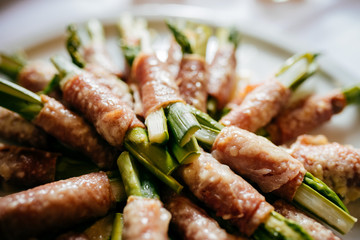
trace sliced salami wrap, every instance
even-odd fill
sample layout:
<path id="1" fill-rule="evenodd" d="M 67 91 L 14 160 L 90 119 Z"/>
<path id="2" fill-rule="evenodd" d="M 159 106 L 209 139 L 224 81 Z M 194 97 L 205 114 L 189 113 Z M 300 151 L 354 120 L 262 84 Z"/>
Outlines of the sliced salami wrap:
<path id="1" fill-rule="evenodd" d="M 308 171 L 316 177 L 323 181 L 332 189 L 343 198 L 345 202 L 353 201 L 360 198 L 360 150 L 348 145 L 344 145 L 334 142 L 329 142 L 325 136 L 321 135 L 314 136 L 306 135 L 301 135 L 288 151 L 290 152 L 293 157 L 302 162 L 307 171 Z"/>
<path id="2" fill-rule="evenodd" d="M 35 125 L 21 117 L 20 115 L 4 108 L 0 107 L 0 139 L 15 141 L 15 142 L 42 149 L 48 148 L 50 141 L 50 137 L 41 129 L 35 126 Z"/>
<path id="3" fill-rule="evenodd" d="M 124 221 L 123 234 L 122 236 L 124 240 L 141 240 L 145 239 L 160 240 L 164 240 L 168 239 L 168 228 L 171 216 L 171 214 L 164 208 L 159 200 L 155 199 L 151 199 L 140 197 L 134 196 L 130 196 L 124 209 L 123 216 Z"/>
<path id="4" fill-rule="evenodd" d="M 30 237 L 35 237 L 47 233 L 52 233 L 59 230 L 93 218 L 104 216 L 114 204 L 115 200 L 112 194 L 109 181 L 105 173 L 92 173 L 86 175 L 50 183 L 25 191 L 13 194 L 0 198 L 0 236 L 4 239 L 26 239 Z"/>
<path id="5" fill-rule="evenodd" d="M 92 159 L 93 162 L 101 168 L 108 168 L 112 167 L 117 156 L 117 151 L 109 145 L 96 133 L 95 129 L 88 124 L 83 118 L 66 108 L 59 102 L 45 95 L 41 95 L 41 99 L 44 105 L 40 112 L 33 121 L 34 124 L 40 127 L 48 133 L 70 147 L 80 151 Z"/>
<path id="6" fill-rule="evenodd" d="M 337 91 L 325 96 L 311 96 L 298 102 L 286 109 L 275 118 L 266 128 L 267 131 L 270 135 L 272 141 L 277 144 L 281 144 L 293 139 L 300 135 L 308 132 L 312 130 L 331 119 L 333 115 L 342 111 L 346 105 L 346 100 L 344 96 L 341 92 Z"/>
<path id="7" fill-rule="evenodd" d="M 31 187 L 44 184 L 50 182 L 54 181 L 55 177 L 55 172 L 56 162 L 58 155 L 53 153 L 37 150 L 38 149 L 20 147 L 16 146 L 12 146 L 0 144 L 0 177 L 4 179 L 6 183 L 7 182 L 23 187 Z"/>
<path id="8" fill-rule="evenodd" d="M 105 69 L 94 64 L 87 64 L 85 68 L 87 71 L 95 75 L 98 84 L 107 88 L 115 95 L 119 97 L 119 98 L 131 108 L 133 108 L 133 98 L 130 92 L 130 90 L 127 84 L 118 78 L 113 74 L 105 70 Z"/>
<path id="9" fill-rule="evenodd" d="M 207 86 L 209 95 L 213 96 L 217 101 L 217 105 L 218 109 L 223 109 L 229 101 L 232 95 L 236 88 L 236 64 L 235 49 L 232 44 L 228 44 L 219 48 L 216 52 L 214 58 L 208 68 L 208 77 L 209 77 Z"/>
<path id="10" fill-rule="evenodd" d="M 101 86 L 97 83 L 97 79 L 93 75 L 85 73 L 81 73 L 69 78 L 62 87 L 63 95 L 64 100 L 84 115 L 95 127 L 98 133 L 111 145 L 118 148 L 121 148 L 123 143 L 126 132 L 130 129 L 136 127 L 144 127 L 144 125 L 137 119 L 135 114 L 130 107 L 117 96 L 112 94 L 108 88 Z"/>
<path id="11" fill-rule="evenodd" d="M 269 123 L 274 116 L 283 108 L 288 101 L 292 92 L 281 83 L 275 79 L 270 79 L 272 80 L 267 81 L 260 85 L 252 91 L 244 98 L 239 106 L 232 108 L 232 110 L 219 121 L 226 126 L 236 126 L 243 129 L 253 132 L 264 126 Z"/>
<path id="12" fill-rule="evenodd" d="M 144 116 L 147 117 L 150 113 L 168 105 L 172 103 L 179 102 L 183 101 L 179 94 L 179 89 L 171 75 L 168 70 L 166 64 L 162 62 L 153 54 L 140 53 L 142 54 L 138 55 L 133 64 L 132 72 L 132 76 L 135 82 L 139 85 L 144 111 Z"/>
<path id="13" fill-rule="evenodd" d="M 212 240 L 245 240 L 245 238 L 239 237 L 232 235 L 228 234 L 225 230 L 221 228 L 217 222 L 212 218 L 202 209 L 192 202 L 187 198 L 183 196 L 177 195 L 178 196 L 173 195 L 167 202 L 165 206 L 169 211 L 172 215 L 171 222 L 183 239 L 192 240 L 205 240 L 203 239 Z"/>
<path id="14" fill-rule="evenodd" d="M 237 173 L 257 184 L 264 193 L 276 191 L 277 189 L 287 190 L 287 192 L 281 191 L 281 196 L 291 201 L 297 189 L 300 185 L 306 171 L 301 162 L 295 159 L 284 150 L 276 146 L 265 138 L 254 134 L 245 130 L 233 126 L 231 127 L 225 127 L 218 135 L 213 145 L 212 152 L 213 156 L 222 163 L 227 165 Z"/>
<path id="15" fill-rule="evenodd" d="M 307 231 L 314 240 L 341 240 L 340 238 L 336 236 L 333 232 L 325 227 L 315 220 L 306 215 L 305 213 L 297 209 L 293 206 L 289 204 L 282 200 L 278 200 L 272 205 L 275 207 L 275 211 L 279 213 L 285 217 L 296 222 Z"/>
<path id="16" fill-rule="evenodd" d="M 177 77 L 176 82 L 179 87 L 180 94 L 183 99 L 189 104 L 206 113 L 206 107 L 208 92 L 207 94 L 208 79 L 206 66 L 206 62 L 201 56 L 193 54 L 185 54 L 181 60 L 179 72 Z"/>
<path id="17" fill-rule="evenodd" d="M 50 62 L 44 61 L 32 61 L 25 65 L 19 73 L 17 81 L 18 81 L 18 84 L 31 91 L 36 92 L 43 90 L 48 84 L 52 79 L 53 77 L 57 72 L 56 68 Z"/>
<path id="18" fill-rule="evenodd" d="M 238 227 L 239 231 L 249 236 L 256 230 L 258 226 L 266 220 L 273 208 L 271 205 L 266 202 L 264 197 L 255 190 L 254 188 L 238 175 L 231 171 L 229 167 L 220 163 L 208 153 L 203 152 L 198 159 L 188 165 L 182 166 L 179 170 L 180 175 L 193 194 L 200 200 L 204 202 L 207 206 L 215 211 L 216 215 L 232 222 Z"/>

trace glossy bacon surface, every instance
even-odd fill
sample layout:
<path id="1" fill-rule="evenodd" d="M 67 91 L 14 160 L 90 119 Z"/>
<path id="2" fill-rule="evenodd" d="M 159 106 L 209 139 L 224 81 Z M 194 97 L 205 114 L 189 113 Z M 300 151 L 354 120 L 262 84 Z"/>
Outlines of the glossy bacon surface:
<path id="1" fill-rule="evenodd" d="M 58 155 L 53 153 L 37 150 L 38 149 L 20 147 L 16 146 L 12 146 L 0 144 L 0 176 L 7 182 L 20 186 L 24 186 L 29 187 L 44 184 L 55 180 L 55 172 L 56 162 Z"/>
<path id="2" fill-rule="evenodd" d="M 266 128 L 267 131 L 270 135 L 272 141 L 277 144 L 281 144 L 286 142 L 317 127 L 331 119 L 333 115 L 342 111 L 346 105 L 346 100 L 344 96 L 341 92 L 336 91 L 324 96 L 311 96 L 298 102 L 286 109 L 275 118 Z"/>
<path id="3" fill-rule="evenodd" d="M 234 240 L 236 239 L 241 240 L 246 238 L 237 237 L 229 234 L 223 229 L 219 225 L 216 221 L 212 218 L 202 209 L 192 202 L 187 198 L 183 196 L 177 195 L 178 196 L 173 195 L 167 202 L 165 206 L 170 212 L 172 216 L 171 221 L 172 225 L 176 228 L 178 233 L 185 239 L 190 240 Z"/>
<path id="4" fill-rule="evenodd" d="M 0 138 L 13 141 L 30 146 L 43 149 L 47 148 L 50 141 L 50 137 L 42 130 L 30 122 L 26 120 L 16 113 L 13 112 L 4 108 L 0 107 Z"/>
<path id="5" fill-rule="evenodd" d="M 232 222 L 238 227 L 239 231 L 249 236 L 255 231 L 260 224 L 266 220 L 273 208 L 271 205 L 266 202 L 264 197 L 255 190 L 254 188 L 238 175 L 231 171 L 229 167 L 220 163 L 208 153 L 203 152 L 200 157 L 189 165 L 183 166 L 179 169 L 179 173 L 184 181 L 195 196 L 216 212 L 216 215 Z"/>
<path id="6" fill-rule="evenodd" d="M 0 236 L 4 239 L 25 239 L 47 233 L 52 233 L 63 228 L 69 227 L 81 222 L 98 217 L 103 216 L 107 213 L 115 201 L 112 194 L 109 181 L 106 174 L 101 173 L 94 173 L 55 182 L 44 185 L 25 191 L 13 194 L 0 198 Z"/>
<path id="7" fill-rule="evenodd" d="M 314 240 L 340 240 L 340 238 L 336 236 L 333 232 L 325 227 L 315 220 L 306 215 L 305 213 L 297 209 L 293 206 L 289 204 L 282 200 L 278 200 L 272 205 L 275 207 L 275 211 L 279 213 L 285 217 L 296 222 L 307 231 Z"/>
<path id="8" fill-rule="evenodd" d="M 64 107 L 61 103 L 43 94 L 41 97 L 44 106 L 40 112 L 33 121 L 34 124 L 45 130 L 45 131 L 70 147 L 80 151 L 89 157 L 101 168 L 110 168 L 113 164 L 117 156 L 117 152 L 101 138 L 91 126 L 80 116 Z"/>
<path id="9" fill-rule="evenodd" d="M 301 183 L 306 172 L 302 164 L 285 151 L 275 145 L 265 138 L 254 134 L 245 130 L 235 127 L 225 127 L 218 135 L 213 145 L 212 152 L 213 156 L 222 163 L 227 165 L 236 172 L 254 182 L 265 192 L 272 192 L 281 188 L 288 191 L 281 191 L 281 196 L 289 200 L 293 198 L 297 188 Z"/>
<path id="10" fill-rule="evenodd" d="M 338 194 L 343 197 L 345 202 L 354 201 L 360 197 L 360 150 L 348 145 L 344 145 L 334 142 L 329 142 L 325 136 L 321 135 L 316 136 L 302 135 L 297 140 L 291 147 L 289 150 L 292 156 L 302 162 L 305 168 L 316 177 L 323 181 Z"/>
<path id="11" fill-rule="evenodd" d="M 161 62 L 154 54 L 141 53 L 135 60 L 133 64 L 132 73 L 133 80 L 139 85 L 142 100 L 144 111 L 144 116 L 146 117 L 152 112 L 168 105 L 169 104 L 183 101 L 179 94 L 179 89 L 171 75 L 168 70 L 166 64 Z"/>
<path id="12" fill-rule="evenodd" d="M 124 219 L 123 240 L 142 240 L 146 239 L 153 240 L 164 240 L 168 239 L 168 226 L 170 221 L 171 215 L 162 205 L 159 199 L 151 199 L 140 197 L 134 196 L 130 196 L 124 209 L 124 213 L 123 217 Z"/>
<path id="13" fill-rule="evenodd" d="M 219 121 L 226 126 L 234 126 L 253 132 L 264 126 L 269 123 L 274 116 L 281 110 L 288 101 L 290 97 L 290 90 L 281 83 L 275 79 L 270 80 L 265 82 L 257 87 L 252 91 L 242 100 L 241 104 L 235 107 L 226 115 Z"/>
<path id="14" fill-rule="evenodd" d="M 109 89 L 99 85 L 96 78 L 93 75 L 85 73 L 81 73 L 72 77 L 72 78 L 68 80 L 62 88 L 64 100 L 84 115 L 95 127 L 98 133 L 111 145 L 118 148 L 121 148 L 123 143 L 126 132 L 131 128 L 138 127 L 145 127 L 137 118 L 131 108 L 118 97 L 112 94 Z"/>
<path id="15" fill-rule="evenodd" d="M 217 101 L 217 105 L 218 109 L 223 109 L 229 101 L 232 94 L 236 87 L 236 64 L 235 49 L 232 44 L 228 44 L 221 47 L 216 51 L 214 58 L 208 68 L 208 74 L 209 78 L 207 86 L 209 95 L 213 96 Z"/>
<path id="16" fill-rule="evenodd" d="M 208 84 L 207 82 L 208 80 L 206 64 L 205 60 L 201 57 L 197 55 L 193 54 L 185 54 L 181 60 L 179 72 L 177 77 L 176 82 L 179 87 L 180 94 L 183 99 L 189 104 L 206 113 L 207 95 L 208 97 L 207 88 Z"/>

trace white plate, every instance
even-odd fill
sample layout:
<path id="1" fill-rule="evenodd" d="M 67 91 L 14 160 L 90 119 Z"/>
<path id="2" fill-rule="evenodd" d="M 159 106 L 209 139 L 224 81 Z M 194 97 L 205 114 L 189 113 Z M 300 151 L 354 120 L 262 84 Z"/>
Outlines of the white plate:
<path id="1" fill-rule="evenodd" d="M 251 80 L 256 82 L 266 80 L 272 73 L 276 71 L 286 58 L 297 52 L 315 49 L 305 49 L 300 46 L 293 46 L 285 40 L 263 29 L 252 26 L 245 26 L 238 22 L 236 26 L 242 34 L 242 43 L 237 53 L 240 71 L 249 73 Z M 178 5 L 144 5 L 130 10 L 136 16 L 141 16 L 149 19 L 149 25 L 161 34 L 169 34 L 166 29 L 163 23 L 163 18 L 174 17 L 181 17 L 203 22 L 215 26 L 228 26 L 233 24 L 228 19 L 222 18 L 213 19 L 217 12 L 207 9 Z M 334 117 L 331 121 L 312 133 L 324 134 L 332 141 L 336 141 L 343 144 L 351 144 L 360 148 L 360 118 L 358 106 L 349 106 L 340 114 Z M 34 59 L 43 58 L 47 59 L 55 54 L 62 54 L 66 55 L 64 44 L 64 32 L 60 32 L 53 30 L 47 30 L 43 35 L 31 36 L 13 43 L 9 47 L 2 46 L 3 49 L 15 50 L 21 47 L 25 50 L 30 59 Z M 300 92 L 311 89 L 321 93 L 326 92 L 336 87 L 346 86 L 355 83 L 352 77 L 343 71 L 324 56 L 320 58 L 321 71 L 305 83 L 299 90 Z M 117 47 L 117 33 L 115 25 L 118 16 L 109 16 L 105 19 L 101 19 L 105 25 L 109 48 L 111 50 L 111 54 L 117 61 L 121 62 L 120 53 Z M 357 223 L 350 233 L 341 237 L 345 240 L 356 240 L 360 234 L 360 223 Z M 353 216 L 360 218 L 360 200 L 348 205 L 349 209 Z M 65 29 L 65 26 L 54 26 L 54 29 Z"/>

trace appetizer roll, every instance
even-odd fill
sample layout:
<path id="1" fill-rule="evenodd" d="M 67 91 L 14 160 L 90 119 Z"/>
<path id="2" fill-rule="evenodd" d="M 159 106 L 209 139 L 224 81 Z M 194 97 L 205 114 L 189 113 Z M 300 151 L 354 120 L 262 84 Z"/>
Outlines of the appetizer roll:
<path id="1" fill-rule="evenodd" d="M 324 96 L 311 96 L 296 103 L 283 111 L 265 128 L 271 139 L 275 144 L 281 144 L 293 139 L 302 134 L 309 132 L 322 124 L 330 120 L 332 116 L 342 111 L 346 106 L 346 98 L 340 91 L 336 91 Z"/>
<path id="2" fill-rule="evenodd" d="M 314 73 L 317 67 L 316 63 L 314 61 L 317 55 L 318 54 L 306 53 L 301 55 L 296 55 L 288 59 L 275 76 L 264 82 L 247 94 L 238 106 L 234 106 L 228 114 L 223 117 L 220 121 L 224 126 L 235 126 L 249 131 L 254 132 L 268 124 L 274 116 L 275 117 L 286 104 L 290 97 L 292 92 Z"/>
<path id="3" fill-rule="evenodd" d="M 260 85 L 252 91 L 242 100 L 241 104 L 233 108 L 228 114 L 221 118 L 220 123 L 226 126 L 235 126 L 249 131 L 254 132 L 260 128 L 268 123 L 283 107 L 288 101 L 292 92 L 284 85 L 280 82 L 274 78 Z"/>
<path id="4" fill-rule="evenodd" d="M 302 162 L 305 168 L 316 177 L 323 181 L 345 200 L 345 202 L 354 201 L 360 197 L 360 150 L 348 145 L 344 145 L 334 142 L 329 142 L 325 136 L 321 135 L 315 136 L 303 135 L 298 137 L 296 142 L 290 147 L 289 151 L 293 157 Z"/>
<path id="5" fill-rule="evenodd" d="M 102 87 L 98 84 L 98 80 L 91 74 L 82 71 L 81 73 L 75 74 L 71 77 L 66 79 L 61 87 L 63 92 L 63 97 L 69 104 L 82 113 L 89 121 L 93 123 L 98 133 L 111 145 L 121 149 L 125 135 L 129 128 L 140 127 L 145 127 L 137 118 L 131 108 L 118 97 L 112 94 L 108 88 Z"/>
<path id="6" fill-rule="evenodd" d="M 221 162 L 227 165 L 236 172 L 256 183 L 263 192 L 274 192 L 288 200 L 292 200 L 298 187 L 302 182 L 306 171 L 301 163 L 288 154 L 287 152 L 279 148 L 265 138 L 261 137 L 242 129 L 235 127 L 225 127 L 218 135 L 212 147 L 212 153 L 215 158 Z"/>
<path id="7" fill-rule="evenodd" d="M 172 225 L 182 237 L 183 239 L 192 240 L 233 240 L 237 239 L 240 240 L 245 238 L 234 236 L 229 234 L 223 229 L 219 225 L 216 221 L 212 218 L 202 209 L 188 199 L 184 196 L 176 195 L 172 195 L 166 202 L 166 207 L 170 212 L 172 216 L 171 221 Z"/>
<path id="8" fill-rule="evenodd" d="M 13 194 L 0 198 L 0 234 L 3 239 L 22 239 L 39 236 L 46 233 L 52 233 L 59 230 L 96 217 L 104 216 L 114 204 L 115 200 L 111 190 L 110 183 L 105 173 L 93 173 L 44 185 L 25 191 Z"/>
<path id="9" fill-rule="evenodd" d="M 168 239 L 168 226 L 170 221 L 171 215 L 162 205 L 162 203 L 157 199 L 152 199 L 134 196 L 130 196 L 127 201 L 127 205 L 125 206 L 123 215 L 124 225 L 123 234 L 122 236 L 124 240 L 138 240 L 149 239 L 164 240 Z"/>
<path id="10" fill-rule="evenodd" d="M 49 62 L 45 61 L 32 61 L 27 64 L 23 67 L 19 73 L 18 78 L 17 80 L 18 84 L 31 91 L 36 92 L 43 90 L 49 83 L 57 72 L 56 68 Z"/>
<path id="11" fill-rule="evenodd" d="M 207 95 L 208 97 L 207 88 L 207 82 L 208 78 L 207 73 L 206 63 L 204 58 L 198 55 L 194 54 L 185 54 L 181 60 L 179 72 L 177 77 L 176 82 L 179 87 L 180 94 L 184 101 L 189 104 L 206 113 Z"/>
<path id="12" fill-rule="evenodd" d="M 12 141 L 41 149 L 45 149 L 49 147 L 50 137 L 44 131 L 22 117 L 18 114 L 4 108 L 0 107 L 0 138 Z"/>
<path id="13" fill-rule="evenodd" d="M 55 177 L 55 170 L 56 162 L 58 155 L 53 153 L 38 150 L 31 148 L 27 148 L 15 146 L 9 146 L 0 144 L 0 177 L 5 180 L 5 181 L 15 185 L 28 187 L 40 185 L 50 182 L 54 181 Z"/>
<path id="14" fill-rule="evenodd" d="M 134 80 L 138 83 L 140 90 L 144 111 L 144 116 L 147 117 L 151 113 L 155 111 L 172 103 L 183 102 L 182 98 L 180 96 L 178 87 L 168 71 L 167 66 L 158 59 L 155 54 L 150 54 L 142 53 L 138 55 L 133 64 L 132 71 L 132 76 Z"/>
<path id="15" fill-rule="evenodd" d="M 208 77 L 209 77 L 207 86 L 209 95 L 216 99 L 216 104 L 217 110 L 222 110 L 226 105 L 229 101 L 233 94 L 236 89 L 236 69 L 237 63 L 235 54 L 239 39 L 239 34 L 234 30 L 230 30 L 221 28 L 217 30 L 217 35 L 219 42 L 219 46 L 212 61 L 211 62 L 208 67 Z"/>
<path id="16" fill-rule="evenodd" d="M 83 118 L 66 108 L 59 102 L 45 95 L 41 95 L 41 100 L 44 105 L 43 107 L 33 121 L 34 124 L 40 127 L 53 136 L 70 147 L 79 150 L 90 158 L 101 168 L 110 168 L 113 164 L 116 157 L 117 151 L 107 144 L 96 132 Z"/>
<path id="17" fill-rule="evenodd" d="M 265 221 L 273 210 L 272 206 L 266 202 L 264 197 L 260 194 L 249 184 L 239 176 L 232 172 L 228 166 L 221 164 L 208 153 L 203 152 L 198 159 L 188 165 L 182 166 L 179 170 L 180 175 L 193 194 L 200 200 L 216 212 L 216 215 L 226 220 L 230 220 L 240 231 L 248 236 L 252 235 L 259 225 Z"/>
<path id="18" fill-rule="evenodd" d="M 277 200 L 273 205 L 275 209 L 275 211 L 279 213 L 285 217 L 294 221 L 300 224 L 309 234 L 314 240 L 340 240 L 340 238 L 336 236 L 333 232 L 325 227 L 315 220 L 311 218 L 301 211 L 297 209 L 293 206 L 289 204 L 282 200 Z"/>

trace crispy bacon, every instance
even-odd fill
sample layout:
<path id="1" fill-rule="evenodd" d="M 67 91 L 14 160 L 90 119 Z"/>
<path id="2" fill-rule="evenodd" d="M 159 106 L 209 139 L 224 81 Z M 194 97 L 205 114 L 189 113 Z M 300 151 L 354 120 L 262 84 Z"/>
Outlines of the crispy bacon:
<path id="1" fill-rule="evenodd" d="M 89 157 L 101 168 L 110 168 L 113 164 L 117 156 L 117 151 L 107 144 L 83 118 L 66 108 L 59 102 L 45 95 L 41 95 L 42 102 L 44 103 L 44 106 L 40 112 L 33 121 L 34 124 L 45 130 L 45 131 L 70 147 L 80 151 Z"/>
<path id="2" fill-rule="evenodd" d="M 252 235 L 259 225 L 266 220 L 273 208 L 271 205 L 266 202 L 264 197 L 260 194 L 249 184 L 238 175 L 231 171 L 229 167 L 220 163 L 208 153 L 203 152 L 199 158 L 190 164 L 183 166 L 179 169 L 179 173 L 182 178 L 196 197 L 216 212 L 216 214 L 224 219 L 229 220 L 238 227 L 240 231 L 248 236 Z"/>
<path id="3" fill-rule="evenodd" d="M 110 184 L 107 175 L 101 172 L 99 173 L 92 173 L 78 177 L 68 179 L 50 183 L 25 191 L 13 194 L 0 198 L 0 236 L 4 239 L 26 239 L 30 237 L 35 237 L 47 233 L 52 233 L 63 228 L 69 227 L 84 221 L 105 215 L 113 205 L 115 200 L 112 194 Z"/>
<path id="4" fill-rule="evenodd" d="M 345 146 L 335 142 L 330 143 L 325 136 L 321 135 L 315 136 L 303 135 L 298 137 L 296 142 L 291 147 L 289 151 L 293 157 L 297 159 L 303 163 L 305 168 L 316 177 L 322 180 L 332 189 L 341 196 L 343 197 L 345 202 L 354 201 L 360 197 L 360 150 L 350 146 Z"/>
<path id="5" fill-rule="evenodd" d="M 183 101 L 179 94 L 179 90 L 174 80 L 171 76 L 167 68 L 166 64 L 162 62 L 153 54 L 140 53 L 142 54 L 138 55 L 133 64 L 132 73 L 132 77 L 139 86 L 144 110 L 144 116 L 146 117 L 152 112 L 168 105 L 169 104 Z"/>
<path id="6" fill-rule="evenodd" d="M 123 217 L 124 219 L 123 240 L 141 240 L 145 239 L 158 240 L 164 240 L 168 239 L 168 226 L 170 221 L 171 215 L 162 205 L 160 201 L 156 199 L 151 199 L 140 197 L 134 196 L 130 196 L 124 209 L 124 213 Z"/>
<path id="7" fill-rule="evenodd" d="M 269 134 L 272 141 L 277 144 L 281 144 L 286 142 L 317 127 L 330 120 L 333 115 L 342 111 L 346 105 L 346 100 L 343 94 L 339 91 L 335 91 L 325 96 L 311 96 L 298 102 L 286 109 L 269 124 L 266 129 Z"/>
<path id="8" fill-rule="evenodd" d="M 280 195 L 286 199 L 291 200 L 294 196 L 298 186 L 302 183 L 303 178 L 306 171 L 301 163 L 295 159 L 284 150 L 276 146 L 267 139 L 242 129 L 235 127 L 225 127 L 218 135 L 213 145 L 212 153 L 215 158 L 224 164 L 228 165 L 232 169 L 239 174 L 249 179 L 254 182 L 265 192 L 273 192 L 281 188 Z"/>
<path id="9" fill-rule="evenodd" d="M 288 101 L 290 97 L 290 90 L 281 83 L 275 79 L 270 79 L 272 80 L 267 81 L 260 85 L 248 94 L 242 101 L 240 105 L 235 107 L 226 115 L 219 121 L 226 126 L 234 126 L 253 132 L 264 126 L 269 123 L 274 116 L 281 110 Z"/>
<path id="10" fill-rule="evenodd" d="M 222 110 L 229 101 L 232 94 L 236 88 L 236 64 L 235 49 L 232 44 L 228 44 L 221 47 L 216 51 L 214 58 L 208 68 L 208 73 L 209 78 L 207 86 L 209 95 L 213 96 L 217 101 L 217 108 Z"/>
<path id="11" fill-rule="evenodd" d="M 31 187 L 43 184 L 54 181 L 55 177 L 55 172 L 56 162 L 58 154 L 37 150 L 38 149 L 20 147 L 16 146 L 12 146 L 0 144 L 0 176 L 7 182 L 20 186 Z"/>
<path id="12" fill-rule="evenodd" d="M 275 211 L 279 213 L 285 217 L 296 222 L 306 230 L 314 240 L 340 240 L 340 238 L 336 236 L 333 232 L 325 227 L 315 220 L 311 218 L 301 211 L 297 209 L 293 206 L 289 204 L 282 200 L 278 200 L 272 205 L 275 207 Z"/>
<path id="13" fill-rule="evenodd" d="M 191 54 L 185 54 L 181 60 L 179 72 L 177 77 L 176 82 L 179 87 L 180 94 L 183 99 L 189 104 L 206 113 L 206 106 L 208 93 L 207 92 L 208 78 L 207 73 L 206 64 L 205 60 L 201 57 L 197 55 Z"/>

